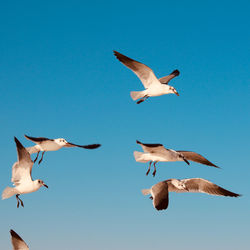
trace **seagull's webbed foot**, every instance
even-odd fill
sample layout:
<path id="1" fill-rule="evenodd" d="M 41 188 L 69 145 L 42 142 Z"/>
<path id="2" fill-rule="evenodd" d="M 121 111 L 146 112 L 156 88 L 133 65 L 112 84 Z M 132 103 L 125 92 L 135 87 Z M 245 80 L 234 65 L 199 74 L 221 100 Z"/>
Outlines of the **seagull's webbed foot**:
<path id="1" fill-rule="evenodd" d="M 153 197 L 151 196 L 150 195 L 149 199 L 153 200 Z"/>
<path id="2" fill-rule="evenodd" d="M 153 161 L 150 161 L 148 171 L 147 169 L 146 175 L 148 175 L 149 174 L 152 162 Z"/>
<path id="3" fill-rule="evenodd" d="M 157 162 L 154 162 L 154 170 L 152 174 L 154 178 L 155 177 L 156 171 L 156 166 L 155 166 Z"/>
<path id="4" fill-rule="evenodd" d="M 39 150 L 35 159 L 34 160 L 34 164 L 37 160 L 40 152 Z"/>
<path id="5" fill-rule="evenodd" d="M 45 151 L 43 151 L 42 156 L 38 163 L 39 164 L 42 162 Z"/>

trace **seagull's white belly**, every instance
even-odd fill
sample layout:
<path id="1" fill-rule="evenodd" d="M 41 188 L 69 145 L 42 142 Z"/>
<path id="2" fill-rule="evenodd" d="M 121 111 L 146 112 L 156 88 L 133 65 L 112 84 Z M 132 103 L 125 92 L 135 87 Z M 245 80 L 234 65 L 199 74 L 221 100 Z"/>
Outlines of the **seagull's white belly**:
<path id="1" fill-rule="evenodd" d="M 168 151 L 163 154 L 157 153 L 146 153 L 142 154 L 142 156 L 143 160 L 148 161 L 154 161 L 167 162 L 182 161 L 182 160 L 178 158 L 176 153 L 171 151 Z"/>
<path id="2" fill-rule="evenodd" d="M 56 151 L 60 149 L 61 147 L 62 149 L 62 146 L 57 144 L 56 142 L 52 141 L 45 141 L 47 142 L 42 142 L 40 145 L 40 146 L 42 149 L 42 151 Z"/>
<path id="3" fill-rule="evenodd" d="M 160 155 L 153 154 L 149 153 L 144 153 L 142 156 L 142 160 L 147 161 L 167 161 L 166 158 Z"/>
<path id="4" fill-rule="evenodd" d="M 17 186 L 16 188 L 20 194 L 22 194 L 34 192 L 38 190 L 39 188 L 40 187 L 35 187 L 33 184 L 33 182 L 29 182 L 27 183 L 23 183 Z"/>
<path id="5" fill-rule="evenodd" d="M 150 86 L 146 91 L 148 96 L 160 96 L 166 94 L 167 94 L 166 91 L 166 86 L 162 86 L 157 84 L 158 85 L 153 85 L 152 87 Z"/>

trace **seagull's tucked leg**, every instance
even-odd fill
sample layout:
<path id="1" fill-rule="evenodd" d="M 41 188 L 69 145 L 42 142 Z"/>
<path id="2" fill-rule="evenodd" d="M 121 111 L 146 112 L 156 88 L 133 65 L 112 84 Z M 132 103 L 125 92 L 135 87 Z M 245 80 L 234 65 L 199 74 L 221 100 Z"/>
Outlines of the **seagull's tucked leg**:
<path id="1" fill-rule="evenodd" d="M 21 203 L 21 206 L 24 207 L 23 201 L 18 197 Z"/>
<path id="2" fill-rule="evenodd" d="M 150 161 L 148 171 L 147 169 L 146 175 L 148 175 L 149 174 L 152 162 L 153 161 Z"/>
<path id="3" fill-rule="evenodd" d="M 43 151 L 42 156 L 38 163 L 39 164 L 42 162 L 45 151 Z"/>
<path id="4" fill-rule="evenodd" d="M 138 101 L 137 100 L 137 104 L 139 104 L 147 99 L 149 96 L 146 95 Z"/>
<path id="5" fill-rule="evenodd" d="M 18 197 L 19 195 L 17 193 L 16 197 L 17 201 L 17 208 L 19 208 L 19 198 Z"/>
<path id="6" fill-rule="evenodd" d="M 21 203 L 21 206 L 24 207 L 23 201 L 19 198 L 19 194 L 16 195 L 17 203 L 17 208 L 19 208 L 19 204 Z"/>
<path id="7" fill-rule="evenodd" d="M 154 170 L 152 174 L 154 178 L 155 177 L 156 171 L 156 166 L 155 166 L 157 162 L 156 160 L 154 163 Z"/>
<path id="8" fill-rule="evenodd" d="M 34 164 L 37 160 L 40 152 L 39 150 L 35 159 L 34 160 Z"/>

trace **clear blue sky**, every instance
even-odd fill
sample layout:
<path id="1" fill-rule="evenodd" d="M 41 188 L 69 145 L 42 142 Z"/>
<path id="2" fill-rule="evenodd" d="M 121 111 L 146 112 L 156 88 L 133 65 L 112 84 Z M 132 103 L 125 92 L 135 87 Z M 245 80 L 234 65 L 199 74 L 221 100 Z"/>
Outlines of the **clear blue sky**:
<path id="1" fill-rule="evenodd" d="M 43 179 L 50 189 L 41 188 L 38 192 L 21 196 L 26 208 L 17 209 L 15 197 L 0 202 L 0 249 L 11 249 L 9 229 L 13 229 L 23 237 L 32 249 L 89 250 L 122 250 L 181 249 L 194 250 L 207 249 L 244 250 L 249 248 L 250 201 L 249 128 L 250 124 L 249 111 L 249 68 L 249 16 L 250 6 L 249 1 L 212 1 L 4 1 L 0 10 L 0 69 L 1 151 L 0 186 L 1 192 L 10 182 L 12 165 L 16 160 L 16 151 L 13 136 L 17 137 L 26 146 L 32 146 L 22 135 L 41 136 L 52 138 L 62 137 L 77 144 L 101 143 L 102 147 L 97 150 L 67 149 L 46 153 L 42 165 L 33 167 L 33 179 Z M 234 192 L 244 194 L 241 198 L 214 197 L 203 194 L 170 194 L 169 209 L 161 213 L 154 210 L 151 201 L 139 191 L 167 178 L 184 178 L 203 177 Z M 116 60 L 112 53 L 113 49 L 140 61 L 153 68 L 157 76 L 164 76 L 176 68 L 182 73 L 171 82 L 181 96 L 170 95 L 149 99 L 140 105 L 134 104 L 129 95 L 130 90 L 142 90 L 142 85 L 135 75 Z M 184 163 L 160 163 L 156 177 L 145 176 L 147 164 L 136 163 L 133 157 L 133 151 L 142 149 L 135 143 L 136 139 L 146 142 L 162 143 L 169 148 L 192 150 L 203 154 L 223 170 L 211 168 L 194 163 L 189 167 Z"/>

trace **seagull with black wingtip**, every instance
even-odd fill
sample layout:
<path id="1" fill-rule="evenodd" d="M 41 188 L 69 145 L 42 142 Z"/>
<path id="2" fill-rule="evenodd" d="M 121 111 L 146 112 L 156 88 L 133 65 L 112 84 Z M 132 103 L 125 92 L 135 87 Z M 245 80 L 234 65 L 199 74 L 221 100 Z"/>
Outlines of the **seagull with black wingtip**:
<path id="1" fill-rule="evenodd" d="M 137 144 L 141 145 L 144 152 L 145 153 L 142 152 L 134 151 L 134 156 L 136 161 L 144 163 L 149 161 L 149 167 L 147 173 L 146 171 L 146 175 L 148 175 L 150 171 L 151 165 L 153 162 L 154 168 L 153 176 L 155 176 L 156 172 L 156 163 L 161 162 L 168 162 L 181 161 L 185 161 L 189 166 L 189 160 L 192 161 L 206 165 L 214 167 L 219 168 L 219 167 L 215 165 L 200 154 L 190 151 L 186 151 L 180 150 L 176 151 L 171 149 L 167 149 L 161 144 L 155 144 L 143 143 L 137 140 Z"/>
<path id="2" fill-rule="evenodd" d="M 6 187 L 2 194 L 2 199 L 6 199 L 11 197 L 16 194 L 17 203 L 17 207 L 19 207 L 19 201 L 24 208 L 23 202 L 19 197 L 19 195 L 27 193 L 31 193 L 36 191 L 38 190 L 43 186 L 47 188 L 49 187 L 42 181 L 43 180 L 38 179 L 34 181 L 32 179 L 31 173 L 34 162 L 31 159 L 30 155 L 20 142 L 15 136 L 14 138 L 16 145 L 18 157 L 18 161 L 13 164 L 12 171 L 12 177 L 11 181 L 12 181 L 15 187 Z"/>
<path id="3" fill-rule="evenodd" d="M 169 81 L 180 74 L 179 70 L 174 70 L 173 72 L 166 76 L 158 79 L 155 75 L 151 68 L 122 54 L 114 50 L 114 54 L 118 60 L 124 64 L 127 67 L 134 72 L 141 81 L 145 88 L 145 90 L 141 91 L 131 91 L 130 94 L 132 99 L 134 100 L 141 99 L 136 103 L 138 104 L 144 101 L 148 98 L 150 97 L 159 96 L 167 94 L 175 94 L 179 97 L 179 94 L 174 87 L 168 85 Z"/>
<path id="4" fill-rule="evenodd" d="M 237 197 L 241 196 L 241 195 L 234 193 L 223 188 L 207 180 L 200 178 L 191 178 L 189 179 L 184 179 L 180 180 L 176 179 L 169 179 L 158 183 L 154 185 L 149 189 L 143 189 L 142 191 L 143 195 L 151 195 L 149 198 L 153 200 L 153 206 L 158 210 L 164 210 L 168 208 L 169 198 L 169 192 L 178 192 L 176 193 L 183 192 L 204 193 L 212 195 L 222 196 Z"/>
<path id="5" fill-rule="evenodd" d="M 63 147 L 78 147 L 88 149 L 95 149 L 101 146 L 100 144 L 83 145 L 79 145 L 68 142 L 63 138 L 51 139 L 43 137 L 33 137 L 25 135 L 24 135 L 27 139 L 37 144 L 36 146 L 26 148 L 26 149 L 30 154 L 37 153 L 37 155 L 34 161 L 35 163 L 38 158 L 40 152 L 42 152 L 42 156 L 38 164 L 39 164 L 42 162 L 44 154 L 47 151 L 56 151 L 62 148 Z"/>

